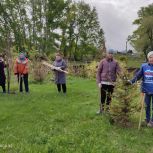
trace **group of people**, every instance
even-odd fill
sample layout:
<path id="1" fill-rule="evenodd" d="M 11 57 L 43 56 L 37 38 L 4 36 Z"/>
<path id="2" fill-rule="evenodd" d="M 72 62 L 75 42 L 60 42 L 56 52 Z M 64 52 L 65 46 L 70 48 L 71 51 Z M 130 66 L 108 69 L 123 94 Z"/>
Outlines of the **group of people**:
<path id="1" fill-rule="evenodd" d="M 22 52 L 16 60 L 14 66 L 14 74 L 17 76 L 18 80 L 19 84 L 20 82 L 20 92 L 23 92 L 22 82 L 24 81 L 25 86 L 25 90 L 28 94 L 29 90 L 28 81 L 28 60 L 24 54 Z M 5 70 L 4 70 L 7 66 L 7 65 L 4 60 L 3 57 L 3 55 L 0 55 L 0 86 L 2 86 L 3 93 L 6 93 L 6 85 L 5 87 L 6 81 Z"/>
<path id="2" fill-rule="evenodd" d="M 105 58 L 100 61 L 97 72 L 97 82 L 98 86 L 100 89 L 100 97 L 101 95 L 100 104 L 100 108 L 98 112 L 96 113 L 100 114 L 104 112 L 104 111 L 108 111 L 109 112 L 112 99 L 112 95 L 114 90 L 116 80 L 118 75 L 122 75 L 122 71 L 117 61 L 114 59 L 112 50 L 109 50 L 107 53 Z M 142 79 L 141 90 L 141 92 L 145 94 L 145 103 L 146 117 L 145 121 L 149 127 L 153 127 L 153 50 L 148 53 L 147 59 L 148 57 L 148 62 L 142 65 L 140 69 L 136 74 L 133 79 L 127 81 L 127 85 L 131 85 L 135 83 L 139 80 Z M 24 54 L 25 53 L 21 53 L 17 59 L 16 59 L 14 67 L 14 73 L 17 77 L 20 84 L 20 92 L 23 92 L 22 82 L 24 82 L 25 87 L 25 91 L 28 93 L 29 92 L 28 79 L 29 68 L 28 67 L 28 60 Z M 57 86 L 58 93 L 62 91 L 65 95 L 67 91 L 66 84 L 66 77 L 65 73 L 54 69 L 55 75 L 55 83 Z M 5 84 L 6 77 L 5 76 L 4 69 L 6 66 L 4 62 L 3 58 L 0 54 L 0 85 L 2 86 L 3 92 L 4 93 L 6 93 Z M 56 53 L 55 57 L 55 61 L 53 63 L 54 66 L 64 70 L 68 67 L 61 53 Z"/>
<path id="3" fill-rule="evenodd" d="M 24 53 L 20 53 L 16 60 L 15 59 L 14 70 L 14 76 L 15 74 L 18 80 L 19 86 L 19 91 L 22 92 L 23 92 L 23 83 L 24 81 L 25 91 L 27 93 L 29 93 L 29 85 L 28 81 L 29 69 L 29 61 L 27 57 L 26 57 Z M 55 83 L 57 86 L 58 93 L 59 92 L 63 91 L 63 92 L 65 95 L 67 90 L 66 85 L 66 77 L 65 73 L 54 69 L 53 70 L 55 74 Z M 3 93 L 6 93 L 6 86 L 5 88 L 6 80 L 5 72 L 4 70 L 7 65 L 5 63 L 2 55 L 0 55 L 0 86 L 2 86 Z M 55 61 L 53 63 L 54 66 L 59 68 L 60 69 L 65 70 L 67 67 L 67 65 L 63 58 L 61 53 L 56 53 L 55 57 Z"/>
<path id="4" fill-rule="evenodd" d="M 117 75 L 122 75 L 122 72 L 120 67 L 118 63 L 113 57 L 113 52 L 111 51 L 109 51 L 106 56 L 106 58 L 102 59 L 100 62 L 97 73 L 97 83 L 100 89 L 101 96 L 101 100 L 100 109 L 97 113 L 102 113 L 105 111 L 109 111 L 111 103 L 111 97 L 113 93 L 114 88 Z M 142 79 L 141 87 L 141 91 L 145 96 L 145 101 L 144 99 L 145 105 L 146 116 L 145 123 L 146 123 L 148 127 L 153 127 L 153 51 L 150 51 L 147 56 L 148 62 L 147 62 L 143 64 L 142 65 L 140 69 L 136 74 L 133 79 L 129 80 L 127 80 L 127 85 L 131 85 L 135 83 L 139 80 Z"/>

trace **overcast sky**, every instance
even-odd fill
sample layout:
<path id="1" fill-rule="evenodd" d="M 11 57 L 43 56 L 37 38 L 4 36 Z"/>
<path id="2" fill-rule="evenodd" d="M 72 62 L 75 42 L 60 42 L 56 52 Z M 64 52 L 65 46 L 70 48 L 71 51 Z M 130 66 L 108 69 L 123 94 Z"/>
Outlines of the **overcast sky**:
<path id="1" fill-rule="evenodd" d="M 110 49 L 125 50 L 126 40 L 127 36 L 133 34 L 131 33 L 135 30 L 136 26 L 131 23 L 138 17 L 137 14 L 138 10 L 143 6 L 146 6 L 152 3 L 153 3 L 153 0 L 84 0 L 84 1 L 92 6 L 95 6 L 97 10 L 99 18 L 100 23 L 103 28 L 104 32 L 105 32 L 106 44 L 107 49 Z M 130 48 L 129 44 L 128 46 L 128 50 Z M 80 0 L 76 0 L 74 1 L 78 1 Z"/>

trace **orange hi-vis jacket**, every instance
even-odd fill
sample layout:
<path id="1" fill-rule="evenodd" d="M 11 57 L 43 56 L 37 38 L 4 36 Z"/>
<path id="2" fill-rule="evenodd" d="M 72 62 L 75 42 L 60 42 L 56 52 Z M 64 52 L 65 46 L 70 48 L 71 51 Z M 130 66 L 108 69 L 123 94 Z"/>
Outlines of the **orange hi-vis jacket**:
<path id="1" fill-rule="evenodd" d="M 21 61 L 21 60 L 17 58 L 15 62 L 14 69 L 14 74 L 18 74 L 16 73 L 21 74 L 28 74 L 29 69 L 28 66 L 28 59 L 27 58 L 23 61 Z"/>

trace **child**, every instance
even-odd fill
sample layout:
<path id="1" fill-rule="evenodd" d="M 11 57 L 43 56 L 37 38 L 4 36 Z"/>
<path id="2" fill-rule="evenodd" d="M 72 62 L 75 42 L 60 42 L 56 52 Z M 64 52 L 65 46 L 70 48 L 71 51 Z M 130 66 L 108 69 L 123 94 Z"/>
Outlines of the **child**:
<path id="1" fill-rule="evenodd" d="M 4 93 L 6 93 L 5 82 L 6 78 L 4 70 L 5 66 L 6 67 L 4 63 L 4 61 L 2 55 L 0 55 L 0 86 L 2 86 L 3 92 Z"/>
<path id="2" fill-rule="evenodd" d="M 58 92 L 60 93 L 61 91 L 61 87 L 63 92 L 65 95 L 67 91 L 66 84 L 66 74 L 63 72 L 59 72 L 61 71 L 54 70 L 55 72 L 55 83 L 57 86 Z M 53 65 L 63 70 L 65 70 L 67 67 L 66 63 L 63 58 L 61 53 L 56 53 L 55 57 L 55 61 L 54 61 Z"/>
<path id="3" fill-rule="evenodd" d="M 132 80 L 129 80 L 129 83 L 132 84 L 133 84 L 138 80 L 142 78 L 141 91 L 143 93 L 145 93 L 145 102 L 146 116 L 146 120 L 147 126 L 152 127 L 153 127 L 153 51 L 152 51 L 150 52 L 149 52 L 147 56 L 148 60 L 148 63 L 142 64 L 142 65 L 139 71 Z M 150 112 L 151 102 L 152 104 L 152 118 L 151 115 L 151 110 Z"/>

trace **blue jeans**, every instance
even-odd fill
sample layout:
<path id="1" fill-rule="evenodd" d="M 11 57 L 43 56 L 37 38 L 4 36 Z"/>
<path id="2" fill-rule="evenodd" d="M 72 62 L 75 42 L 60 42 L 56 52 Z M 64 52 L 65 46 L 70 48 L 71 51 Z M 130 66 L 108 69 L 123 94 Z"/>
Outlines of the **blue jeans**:
<path id="1" fill-rule="evenodd" d="M 150 95 L 149 94 L 145 94 L 145 109 L 146 109 L 146 121 L 149 122 L 150 120 L 153 121 L 153 94 Z M 151 113 L 152 113 L 152 118 L 151 118 Z M 152 108 L 151 108 L 151 104 L 152 104 Z M 151 108 L 151 109 L 150 108 Z M 150 118 L 151 118 L 151 119 Z"/>

